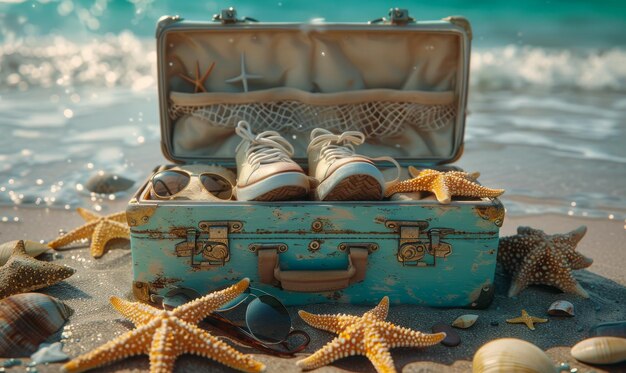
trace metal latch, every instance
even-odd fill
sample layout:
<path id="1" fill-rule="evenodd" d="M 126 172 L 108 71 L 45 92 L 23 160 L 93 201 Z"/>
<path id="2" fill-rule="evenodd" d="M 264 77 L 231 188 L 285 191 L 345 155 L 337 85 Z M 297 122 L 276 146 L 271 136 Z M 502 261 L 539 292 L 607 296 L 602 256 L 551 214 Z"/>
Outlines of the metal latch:
<path id="1" fill-rule="evenodd" d="M 382 17 L 368 22 L 369 24 L 384 23 L 388 23 L 394 25 L 398 25 L 402 26 L 415 21 L 415 19 L 409 16 L 409 12 L 408 9 L 395 8 L 391 8 L 388 12 L 389 18 Z"/>
<path id="2" fill-rule="evenodd" d="M 241 19 L 237 19 L 237 10 L 233 7 L 229 7 L 229 8 L 221 10 L 220 14 L 215 14 L 212 19 L 215 21 L 219 21 L 223 24 L 233 24 L 245 22 L 260 22 L 253 18 L 249 17 L 245 17 Z"/>
<path id="3" fill-rule="evenodd" d="M 404 265 L 418 266 L 423 267 L 436 265 L 436 258 L 445 258 L 452 253 L 452 245 L 442 240 L 446 235 L 454 232 L 454 229 L 444 228 L 434 228 L 427 230 L 428 226 L 428 222 L 422 221 L 386 221 L 386 226 L 392 229 L 399 234 L 399 239 L 397 255 L 397 260 Z M 432 261 L 428 262 L 424 260 L 426 253 L 432 257 Z M 420 238 L 423 234 L 427 237 Z"/>
<path id="4" fill-rule="evenodd" d="M 239 232 L 242 228 L 242 223 L 230 221 L 227 222 L 222 221 L 218 222 L 199 222 L 198 229 L 192 228 L 187 229 L 186 234 L 187 236 L 185 241 L 176 244 L 175 248 L 175 252 L 178 257 L 190 257 L 190 266 L 195 269 L 203 269 L 218 266 L 223 266 L 230 260 L 229 241 L 229 233 Z"/>

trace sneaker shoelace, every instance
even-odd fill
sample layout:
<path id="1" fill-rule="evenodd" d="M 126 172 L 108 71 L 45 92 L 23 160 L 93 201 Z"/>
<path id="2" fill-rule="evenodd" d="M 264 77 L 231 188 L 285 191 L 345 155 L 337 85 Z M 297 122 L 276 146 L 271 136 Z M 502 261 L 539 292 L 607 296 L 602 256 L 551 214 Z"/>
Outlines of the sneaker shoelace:
<path id="1" fill-rule="evenodd" d="M 265 131 L 255 135 L 252 131 L 248 122 L 244 121 L 239 121 L 235 129 L 236 134 L 246 141 L 243 141 L 237 146 L 236 151 L 248 141 L 250 144 L 246 152 L 246 156 L 247 162 L 254 166 L 255 168 L 262 164 L 278 162 L 282 161 L 293 162 L 291 157 L 294 153 L 294 148 L 289 142 L 276 131 Z"/>
<path id="2" fill-rule="evenodd" d="M 397 161 L 391 157 L 387 156 L 377 157 L 374 158 L 359 154 L 355 154 L 355 147 L 364 143 L 366 138 L 362 132 L 356 131 L 346 131 L 339 135 L 333 133 L 323 128 L 316 128 L 311 133 L 311 140 L 307 150 L 308 152 L 317 147 L 321 147 L 320 154 L 321 158 L 330 163 L 343 158 L 355 156 L 372 161 L 386 161 L 395 165 L 397 170 L 397 177 L 394 179 L 385 183 L 385 189 L 395 183 L 400 179 L 401 167 Z"/>

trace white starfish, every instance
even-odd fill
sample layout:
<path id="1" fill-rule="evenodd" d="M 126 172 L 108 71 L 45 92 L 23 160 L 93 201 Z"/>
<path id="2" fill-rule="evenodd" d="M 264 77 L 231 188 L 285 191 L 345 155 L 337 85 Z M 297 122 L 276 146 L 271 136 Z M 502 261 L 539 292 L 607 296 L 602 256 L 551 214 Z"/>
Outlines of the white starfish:
<path id="1" fill-rule="evenodd" d="M 245 55 L 243 52 L 241 55 L 241 74 L 225 81 L 227 83 L 235 83 L 241 81 L 243 85 L 244 92 L 248 92 L 248 79 L 262 79 L 264 76 L 252 74 L 248 74 L 245 69 Z"/>

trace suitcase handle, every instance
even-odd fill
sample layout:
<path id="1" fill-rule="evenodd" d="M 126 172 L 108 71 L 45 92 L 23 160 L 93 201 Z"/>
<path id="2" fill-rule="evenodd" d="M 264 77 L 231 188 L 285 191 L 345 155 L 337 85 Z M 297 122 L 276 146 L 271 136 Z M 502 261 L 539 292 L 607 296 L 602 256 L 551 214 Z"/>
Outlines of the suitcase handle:
<path id="1" fill-rule="evenodd" d="M 310 270 L 298 271 L 284 271 L 280 269 L 278 254 L 277 249 L 262 249 L 258 250 L 258 266 L 260 281 L 261 283 L 272 284 L 277 281 L 280 282 L 282 289 L 297 292 L 319 292 L 340 290 L 346 288 L 351 284 L 364 280 L 366 274 L 368 257 L 369 252 L 366 248 L 352 247 L 349 252 L 348 259 L 348 266 L 346 270 L 336 270 L 314 271 Z"/>

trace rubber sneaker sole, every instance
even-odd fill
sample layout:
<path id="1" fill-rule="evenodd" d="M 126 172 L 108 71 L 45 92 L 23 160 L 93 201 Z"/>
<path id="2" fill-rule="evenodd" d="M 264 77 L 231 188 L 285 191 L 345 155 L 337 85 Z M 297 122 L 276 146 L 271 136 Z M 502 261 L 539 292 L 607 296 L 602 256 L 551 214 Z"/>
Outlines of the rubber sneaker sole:
<path id="1" fill-rule="evenodd" d="M 315 191 L 315 199 L 327 201 L 355 201 L 378 200 L 382 199 L 383 193 L 384 178 L 380 170 L 370 163 L 360 162 L 356 162 L 347 164 L 338 169 L 323 181 L 320 184 Z"/>
<path id="2" fill-rule="evenodd" d="M 304 173 L 294 172 L 285 172 L 268 177 L 253 184 L 242 187 L 235 187 L 235 193 L 238 201 L 279 201 L 299 199 L 304 199 L 309 192 L 309 178 Z"/>

